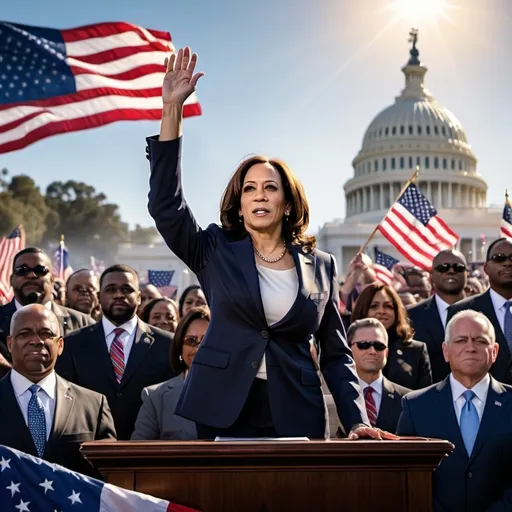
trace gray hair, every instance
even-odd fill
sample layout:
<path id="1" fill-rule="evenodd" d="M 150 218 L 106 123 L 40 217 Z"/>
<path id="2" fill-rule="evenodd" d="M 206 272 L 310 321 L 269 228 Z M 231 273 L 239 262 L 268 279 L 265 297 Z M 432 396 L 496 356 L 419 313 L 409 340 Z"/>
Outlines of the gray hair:
<path id="1" fill-rule="evenodd" d="M 58 336 L 61 336 L 61 332 L 60 325 L 58 321 L 57 317 L 54 312 L 48 309 L 43 305 L 36 303 L 27 305 L 16 311 L 12 317 L 10 327 L 10 336 L 14 336 L 14 327 L 17 321 L 17 318 L 23 314 L 24 312 L 33 310 L 39 312 L 46 314 L 55 329 Z"/>
<path id="2" fill-rule="evenodd" d="M 487 316 L 480 312 L 474 310 L 468 309 L 469 310 L 464 310 L 457 313 L 451 318 L 446 327 L 445 336 L 445 343 L 449 343 L 451 341 L 453 329 L 456 322 L 461 319 L 468 318 L 474 319 L 478 319 L 483 321 L 487 327 L 487 330 L 492 343 L 494 343 L 496 339 L 495 331 L 494 327 L 492 323 Z"/>
<path id="3" fill-rule="evenodd" d="M 381 331 L 386 342 L 388 345 L 388 334 L 386 329 L 380 321 L 375 318 L 366 318 L 354 321 L 349 327 L 347 334 L 347 341 L 349 345 L 350 345 L 356 333 L 359 329 L 366 328 L 375 328 Z"/>

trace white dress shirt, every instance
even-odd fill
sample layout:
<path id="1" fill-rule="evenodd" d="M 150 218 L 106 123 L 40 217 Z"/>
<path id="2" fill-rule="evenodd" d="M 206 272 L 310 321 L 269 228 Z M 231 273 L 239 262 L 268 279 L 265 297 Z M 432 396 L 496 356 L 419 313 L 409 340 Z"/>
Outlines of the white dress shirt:
<path id="1" fill-rule="evenodd" d="M 16 311 L 17 311 L 24 307 L 15 299 L 15 305 Z M 49 301 L 44 304 L 44 305 L 48 310 L 52 310 L 52 303 L 53 302 Z"/>
<path id="2" fill-rule="evenodd" d="M 451 306 L 441 298 L 436 293 L 434 301 L 435 300 L 438 311 L 443 327 L 446 328 L 448 309 Z"/>
<path id="3" fill-rule="evenodd" d="M 489 373 L 471 389 L 476 395 L 473 399 L 472 403 L 477 411 L 480 421 L 481 421 L 486 403 L 490 381 Z M 467 389 L 458 381 L 454 378 L 453 374 L 450 374 L 450 382 L 455 412 L 460 427 L 460 422 L 461 412 L 467 400 L 462 395 Z"/>
<path id="4" fill-rule="evenodd" d="M 108 351 L 110 354 L 110 349 L 115 336 L 114 330 L 121 327 L 125 331 L 121 334 L 120 339 L 123 345 L 125 367 L 128 360 L 131 349 L 133 345 L 138 323 L 137 316 L 132 317 L 130 320 L 121 325 L 117 326 L 110 322 L 104 315 L 102 318 L 102 324 L 105 334 L 105 339 Z"/>
<path id="5" fill-rule="evenodd" d="M 46 423 L 46 440 L 48 440 L 52 429 L 56 400 L 56 377 L 55 372 L 53 372 L 36 384 L 42 388 L 37 394 L 43 406 Z M 10 374 L 11 383 L 26 424 L 28 425 L 28 405 L 33 393 L 29 389 L 34 383 L 13 369 Z"/>
<path id="6" fill-rule="evenodd" d="M 362 380 L 358 376 L 359 383 L 362 390 L 364 397 L 364 392 L 367 387 L 370 387 L 374 390 L 372 395 L 375 403 L 377 414 L 378 417 L 382 400 L 383 388 L 383 375 L 381 374 L 379 378 L 374 381 L 370 384 L 368 384 Z"/>
<path id="7" fill-rule="evenodd" d="M 504 334 L 504 328 L 506 308 L 506 304 L 507 300 L 491 288 L 490 289 L 490 295 L 491 299 L 494 309 L 496 315 L 501 329 Z M 512 313 L 512 306 L 511 308 L 510 308 Z"/>

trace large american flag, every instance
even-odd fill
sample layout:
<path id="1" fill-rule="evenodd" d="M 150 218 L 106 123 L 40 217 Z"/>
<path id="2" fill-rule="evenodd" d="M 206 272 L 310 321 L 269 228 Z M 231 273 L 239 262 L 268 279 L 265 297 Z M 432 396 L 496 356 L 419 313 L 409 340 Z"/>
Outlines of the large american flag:
<path id="1" fill-rule="evenodd" d="M 25 240 L 23 227 L 21 226 L 16 227 L 12 233 L 6 237 L 3 237 L 0 241 L 0 304 L 12 300 L 13 292 L 10 283 L 10 277 L 12 273 L 12 267 L 15 255 L 24 248 Z"/>
<path id="2" fill-rule="evenodd" d="M 392 271 L 393 266 L 399 262 L 399 260 L 390 255 L 383 252 L 376 246 L 374 248 L 374 258 L 373 269 L 375 273 L 376 278 L 382 283 L 389 286 L 392 282 L 394 277 Z"/>
<path id="3" fill-rule="evenodd" d="M 459 238 L 437 214 L 436 210 L 427 199 L 419 190 L 415 184 L 411 183 L 400 196 L 396 203 L 392 206 L 379 226 L 379 230 L 388 241 L 393 244 L 396 249 L 410 261 L 422 269 L 430 270 L 434 258 L 441 250 L 453 248 L 457 243 Z"/>
<path id="4" fill-rule="evenodd" d="M 158 288 L 162 295 L 169 298 L 174 298 L 177 291 L 177 287 L 172 285 L 172 281 L 175 271 L 173 270 L 148 270 L 148 282 Z"/>
<path id="5" fill-rule="evenodd" d="M 162 105 L 161 90 L 165 69 L 164 60 L 173 50 L 170 33 L 148 29 L 122 22 L 103 23 L 62 30 L 0 22 L 0 153 L 17 150 L 52 135 L 92 128 L 123 120 L 156 120 L 160 118 Z M 184 116 L 198 115 L 202 112 L 196 96 L 191 95 L 184 107 Z"/>
<path id="6" fill-rule="evenodd" d="M 500 237 L 504 237 L 507 238 L 512 239 L 512 205 L 507 192 L 506 197 L 505 204 L 502 217 L 500 231 Z"/>
<path id="7" fill-rule="evenodd" d="M 83 475 L 16 450 L 0 445 L 0 502 L 2 512 L 53 512 L 58 511 L 97 512 L 200 512 L 195 509 L 136 492 L 123 489 Z"/>

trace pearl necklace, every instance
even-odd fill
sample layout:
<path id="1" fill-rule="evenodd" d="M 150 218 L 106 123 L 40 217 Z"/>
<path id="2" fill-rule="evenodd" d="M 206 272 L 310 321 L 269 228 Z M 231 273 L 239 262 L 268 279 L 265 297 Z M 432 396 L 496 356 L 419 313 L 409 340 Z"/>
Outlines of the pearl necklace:
<path id="1" fill-rule="evenodd" d="M 254 250 L 257 256 L 264 261 L 268 263 L 274 263 L 278 262 L 283 258 L 286 253 L 286 246 L 284 242 L 283 243 L 283 250 L 281 254 L 277 258 L 273 259 L 269 259 L 265 257 L 258 251 L 256 247 L 254 247 Z"/>

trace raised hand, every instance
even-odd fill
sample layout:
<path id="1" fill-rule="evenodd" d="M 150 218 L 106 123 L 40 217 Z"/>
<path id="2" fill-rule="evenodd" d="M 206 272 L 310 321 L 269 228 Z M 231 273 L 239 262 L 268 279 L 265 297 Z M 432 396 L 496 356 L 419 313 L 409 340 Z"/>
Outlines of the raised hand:
<path id="1" fill-rule="evenodd" d="M 179 105 L 183 105 L 185 101 L 195 90 L 199 78 L 205 74 L 200 72 L 194 74 L 195 67 L 197 62 L 197 54 L 191 54 L 190 47 L 183 49 L 179 49 L 178 53 L 173 53 L 165 62 L 167 68 L 162 87 L 162 97 L 164 105 L 169 105 L 174 104 Z"/>

